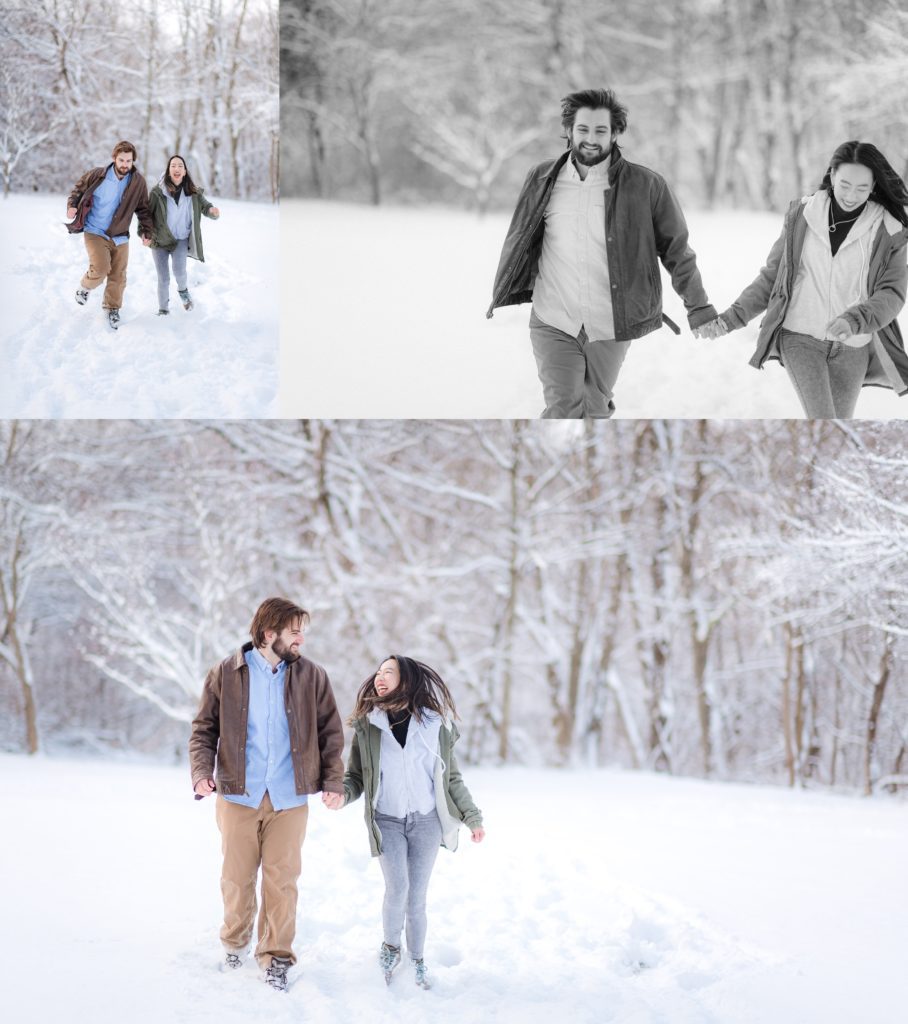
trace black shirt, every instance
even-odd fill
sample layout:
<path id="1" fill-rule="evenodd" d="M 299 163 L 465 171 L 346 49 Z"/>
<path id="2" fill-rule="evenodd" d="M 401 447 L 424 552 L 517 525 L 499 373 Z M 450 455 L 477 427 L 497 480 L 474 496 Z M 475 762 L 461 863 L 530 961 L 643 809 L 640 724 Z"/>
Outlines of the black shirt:
<path id="1" fill-rule="evenodd" d="M 845 211 L 836 201 L 833 195 L 830 191 L 829 221 L 830 231 L 830 243 L 833 257 L 834 257 L 852 227 L 866 207 L 866 202 L 856 209 Z M 835 230 L 832 230 L 834 224 Z"/>
<path id="2" fill-rule="evenodd" d="M 402 748 L 405 746 L 410 717 L 410 713 L 406 710 L 398 711 L 388 711 L 388 720 L 393 735 Z"/>

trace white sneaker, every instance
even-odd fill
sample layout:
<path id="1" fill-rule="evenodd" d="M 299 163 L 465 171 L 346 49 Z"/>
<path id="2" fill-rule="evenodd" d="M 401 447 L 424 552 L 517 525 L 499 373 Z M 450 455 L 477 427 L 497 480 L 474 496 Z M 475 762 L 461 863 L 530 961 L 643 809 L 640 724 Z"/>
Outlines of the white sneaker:
<path id="1" fill-rule="evenodd" d="M 231 951 L 226 953 L 225 958 L 219 966 L 221 971 L 225 973 L 229 973 L 242 967 L 244 961 L 242 952 Z"/>

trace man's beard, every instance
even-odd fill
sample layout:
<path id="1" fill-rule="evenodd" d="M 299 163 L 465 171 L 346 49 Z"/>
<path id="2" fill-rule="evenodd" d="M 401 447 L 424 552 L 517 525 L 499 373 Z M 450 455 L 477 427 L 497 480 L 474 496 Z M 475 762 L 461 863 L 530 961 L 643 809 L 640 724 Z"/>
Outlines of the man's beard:
<path id="1" fill-rule="evenodd" d="M 272 643 L 272 650 L 274 654 L 278 656 L 281 660 L 287 664 L 292 664 L 300 658 L 299 650 L 294 652 L 291 647 L 285 646 L 281 640 L 277 639 Z"/>
<path id="2" fill-rule="evenodd" d="M 597 153 L 584 153 L 581 149 L 581 147 L 576 145 L 572 147 L 572 156 L 576 163 L 580 163 L 586 166 L 594 166 L 602 162 L 607 159 L 611 151 L 611 144 L 606 147 L 597 147 Z"/>

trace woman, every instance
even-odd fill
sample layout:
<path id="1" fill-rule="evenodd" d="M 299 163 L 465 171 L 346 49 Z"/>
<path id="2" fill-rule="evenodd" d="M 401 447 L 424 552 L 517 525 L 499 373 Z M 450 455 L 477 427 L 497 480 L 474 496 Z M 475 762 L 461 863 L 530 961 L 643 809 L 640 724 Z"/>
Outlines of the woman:
<path id="1" fill-rule="evenodd" d="M 174 154 L 169 160 L 167 167 L 159 182 L 150 192 L 149 203 L 154 223 L 154 232 L 151 243 L 158 277 L 159 316 L 169 314 L 170 259 L 182 304 L 187 311 L 194 307 L 187 285 L 186 263 L 187 255 L 204 263 L 200 222 L 203 215 L 217 220 L 221 212 L 205 198 L 203 192 L 193 182 L 182 157 Z"/>
<path id="2" fill-rule="evenodd" d="M 818 192 L 791 203 L 781 233 L 759 275 L 720 317 L 728 330 L 738 329 L 765 310 L 756 348 L 750 364 L 760 369 L 768 359 L 778 359 L 789 373 L 807 418 L 851 418 L 862 386 L 880 385 L 904 394 L 908 388 L 908 361 L 896 317 L 905 303 L 908 278 L 905 247 L 908 240 L 908 193 L 904 183 L 875 146 L 851 140 L 836 148 Z"/>
<path id="3" fill-rule="evenodd" d="M 467 824 L 474 842 L 481 842 L 485 835 L 481 815 L 463 782 L 452 748 L 459 735 L 452 721 L 457 712 L 447 686 L 433 669 L 411 658 L 397 655 L 387 658 L 360 688 L 349 723 L 355 731 L 344 781 L 344 794 L 324 794 L 323 799 L 332 810 L 356 800 L 365 790 L 365 815 L 372 855 L 379 857 L 385 881 L 383 909 L 383 939 L 378 958 L 388 984 L 401 959 L 401 933 L 406 922 L 407 953 L 414 967 L 416 985 L 429 988 L 423 949 L 427 925 L 425 903 L 429 879 L 440 844 L 456 850 L 460 822 Z"/>

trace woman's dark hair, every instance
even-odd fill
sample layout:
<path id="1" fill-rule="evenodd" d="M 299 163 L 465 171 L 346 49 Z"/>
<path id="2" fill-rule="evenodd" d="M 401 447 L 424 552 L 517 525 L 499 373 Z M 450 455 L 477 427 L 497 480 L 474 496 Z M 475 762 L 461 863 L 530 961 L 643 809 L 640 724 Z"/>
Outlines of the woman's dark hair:
<path id="1" fill-rule="evenodd" d="M 458 717 L 453 699 L 446 685 L 437 672 L 423 663 L 409 657 L 398 655 L 390 655 L 381 661 L 393 660 L 397 663 L 400 674 L 400 685 L 386 697 L 380 697 L 375 688 L 376 672 L 366 679 L 358 691 L 354 709 L 347 722 L 351 725 L 356 719 L 364 717 L 375 708 L 389 712 L 408 711 L 417 721 L 421 721 L 426 710 L 432 711 L 444 717 L 448 711 L 453 719 Z"/>
<path id="2" fill-rule="evenodd" d="M 859 164 L 868 168 L 873 174 L 874 183 L 870 198 L 881 205 L 904 226 L 908 227 L 908 216 L 904 208 L 908 203 L 908 191 L 904 182 L 882 154 L 874 145 L 853 140 L 840 145 L 834 152 L 820 186 L 832 194 L 831 174 L 843 164 Z"/>
<path id="3" fill-rule="evenodd" d="M 189 173 L 187 162 L 180 154 L 174 154 L 168 158 L 163 177 L 164 183 L 168 190 L 172 192 L 176 189 L 176 185 L 170 177 L 170 164 L 173 159 L 178 159 L 182 161 L 185 170 L 185 174 L 182 182 L 184 190 L 187 195 L 192 195 L 199 191 L 198 187 L 194 183 Z"/>
<path id="4" fill-rule="evenodd" d="M 628 109 L 620 103 L 611 89 L 590 89 L 572 93 L 561 99 L 561 111 L 562 125 L 567 143 L 571 146 L 571 135 L 577 111 L 582 108 L 598 109 L 609 109 L 612 133 L 623 134 L 627 126 Z"/>

